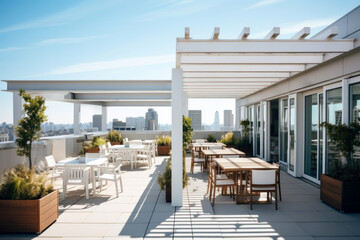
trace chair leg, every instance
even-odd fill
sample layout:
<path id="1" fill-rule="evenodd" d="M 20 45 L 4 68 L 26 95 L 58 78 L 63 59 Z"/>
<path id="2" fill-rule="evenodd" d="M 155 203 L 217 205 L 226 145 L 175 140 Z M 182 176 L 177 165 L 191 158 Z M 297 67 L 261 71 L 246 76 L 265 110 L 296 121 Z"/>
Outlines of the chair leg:
<path id="1" fill-rule="evenodd" d="M 88 187 L 88 183 L 85 183 L 85 187 L 84 185 L 85 189 L 86 199 L 89 199 L 89 194 Z"/>
<path id="2" fill-rule="evenodd" d="M 215 187 L 214 185 L 213 194 L 212 204 L 214 207 L 215 201 Z"/>
<path id="3" fill-rule="evenodd" d="M 250 189 L 250 209 L 253 210 L 252 203 L 252 189 Z"/>
<path id="4" fill-rule="evenodd" d="M 210 201 L 211 201 L 212 193 L 212 183 L 208 183 L 208 189 L 210 192 L 208 195 Z M 209 187 L 209 185 L 210 185 L 210 186 Z"/>
<path id="5" fill-rule="evenodd" d="M 189 171 L 193 174 L 194 165 L 194 161 L 191 161 L 191 171 Z"/>
<path id="6" fill-rule="evenodd" d="M 278 206 L 277 208 L 277 190 L 275 190 L 275 208 L 277 211 Z"/>
<path id="7" fill-rule="evenodd" d="M 279 172 L 278 183 L 279 196 L 279 200 L 282 201 L 281 192 L 280 179 L 280 174 Z"/>
<path id="8" fill-rule="evenodd" d="M 121 192 L 123 192 L 123 187 L 121 174 L 119 178 L 120 182 Z"/>
<path id="9" fill-rule="evenodd" d="M 67 183 L 66 185 L 65 180 L 63 184 L 63 189 L 62 200 L 64 200 L 66 196 L 67 188 Z"/>
<path id="10" fill-rule="evenodd" d="M 118 184 L 116 180 L 116 176 L 115 178 L 115 183 L 116 193 L 117 197 L 119 197 Z"/>

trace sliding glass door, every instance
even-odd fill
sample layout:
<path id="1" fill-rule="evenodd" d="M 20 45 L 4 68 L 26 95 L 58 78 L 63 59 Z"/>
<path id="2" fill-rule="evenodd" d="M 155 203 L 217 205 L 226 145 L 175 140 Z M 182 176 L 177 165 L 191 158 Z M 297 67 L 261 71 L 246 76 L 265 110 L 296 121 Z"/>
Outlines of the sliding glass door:
<path id="1" fill-rule="evenodd" d="M 314 94 L 305 97 L 305 144 L 304 149 L 305 147 L 304 168 L 304 174 L 312 178 L 317 179 L 318 161 L 318 119 L 319 110 L 318 101 L 318 94 Z"/>
<path id="2" fill-rule="evenodd" d="M 280 100 L 281 102 L 280 130 L 280 156 L 279 160 L 284 163 L 287 163 L 288 143 L 288 100 L 287 98 L 285 99 Z"/>
<path id="3" fill-rule="evenodd" d="M 260 145 L 261 141 L 260 134 L 262 130 L 261 127 L 261 113 L 260 104 L 257 104 L 256 107 L 256 131 L 255 136 L 256 140 L 255 143 L 256 155 L 260 157 Z"/>
<path id="4" fill-rule="evenodd" d="M 296 95 L 290 95 L 289 98 L 289 119 L 288 130 L 289 128 L 288 135 L 288 172 L 293 175 L 295 175 L 295 168 L 296 148 Z"/>

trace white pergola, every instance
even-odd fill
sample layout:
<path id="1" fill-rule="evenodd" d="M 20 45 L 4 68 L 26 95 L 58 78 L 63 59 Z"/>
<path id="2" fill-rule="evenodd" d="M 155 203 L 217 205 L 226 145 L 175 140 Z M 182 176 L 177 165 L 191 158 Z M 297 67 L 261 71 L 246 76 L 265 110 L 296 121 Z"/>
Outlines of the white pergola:
<path id="1" fill-rule="evenodd" d="M 122 80 L 110 81 L 106 80 L 86 81 L 53 81 L 15 80 L 7 81 L 7 91 L 14 92 L 14 122 L 21 118 L 21 101 L 16 92 L 21 88 L 32 94 L 44 96 L 46 99 L 74 103 L 74 133 L 79 132 L 80 114 L 80 104 L 92 104 L 102 106 L 102 114 L 106 116 L 108 106 L 172 106 L 172 206 L 182 206 L 182 115 L 187 115 L 187 98 L 232 98 L 239 99 L 304 71 L 354 48 L 354 40 L 333 40 L 337 33 L 337 28 L 331 28 L 310 39 L 305 39 L 310 33 L 310 28 L 306 27 L 301 30 L 290 39 L 277 39 L 281 29 L 274 27 L 264 39 L 249 39 L 250 29 L 245 27 L 237 39 L 219 39 L 221 29 L 215 28 L 211 38 L 199 40 L 191 39 L 189 27 L 185 29 L 185 38 L 177 38 L 176 51 L 176 67 L 172 71 L 172 80 Z M 106 126 L 106 117 L 103 117 L 103 126 Z"/>

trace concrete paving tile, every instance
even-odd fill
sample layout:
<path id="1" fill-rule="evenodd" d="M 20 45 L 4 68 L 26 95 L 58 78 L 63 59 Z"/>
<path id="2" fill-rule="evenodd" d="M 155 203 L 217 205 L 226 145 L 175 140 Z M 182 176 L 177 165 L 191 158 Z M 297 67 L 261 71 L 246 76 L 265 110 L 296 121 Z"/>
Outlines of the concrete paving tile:
<path id="1" fill-rule="evenodd" d="M 326 237 L 350 236 L 354 236 L 355 234 L 343 226 L 335 222 L 305 222 L 303 223 L 298 223 L 300 227 L 304 229 L 310 236 L 319 237 L 321 236 Z"/>

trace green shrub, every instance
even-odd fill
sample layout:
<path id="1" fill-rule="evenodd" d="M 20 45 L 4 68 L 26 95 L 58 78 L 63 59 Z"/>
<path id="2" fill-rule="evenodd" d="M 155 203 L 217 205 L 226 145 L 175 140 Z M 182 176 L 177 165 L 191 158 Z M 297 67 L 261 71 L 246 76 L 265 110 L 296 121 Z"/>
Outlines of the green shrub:
<path id="1" fill-rule="evenodd" d="M 2 182 L 0 186 L 0 199 L 18 200 L 22 200 L 39 199 L 45 196 L 53 191 L 53 187 L 52 184 L 48 184 L 47 177 L 45 174 L 36 175 L 34 169 L 29 169 L 23 165 L 19 165 L 14 168 L 7 170 L 2 177 Z"/>
<path id="2" fill-rule="evenodd" d="M 239 141 L 234 135 L 233 132 L 229 132 L 227 133 L 221 137 L 221 138 L 220 142 L 225 144 L 228 145 L 237 145 Z"/>
<path id="3" fill-rule="evenodd" d="M 171 185 L 171 156 L 168 160 L 167 165 L 164 172 L 163 173 L 159 173 L 157 181 L 159 185 L 161 190 L 164 190 L 166 185 Z M 185 168 L 183 168 L 183 189 L 188 183 L 188 176 L 185 170 Z"/>
<path id="4" fill-rule="evenodd" d="M 159 146 L 170 146 L 171 144 L 171 138 L 170 136 L 166 136 L 162 135 L 161 137 L 156 136 L 158 137 L 156 137 L 158 145 Z"/>
<path id="5" fill-rule="evenodd" d="M 209 134 L 207 138 L 207 141 L 210 142 L 216 142 L 217 141 L 215 137 L 211 134 Z"/>
<path id="6" fill-rule="evenodd" d="M 106 139 L 102 137 L 93 137 L 92 142 L 91 140 L 90 146 L 94 148 L 96 147 L 100 147 L 98 146 L 102 145 L 106 144 Z"/>
<path id="7" fill-rule="evenodd" d="M 107 136 L 107 139 L 111 142 L 120 142 L 120 144 L 123 144 L 123 139 L 120 133 L 121 132 L 115 131 L 117 130 L 112 130 L 112 132 L 111 130 Z"/>

